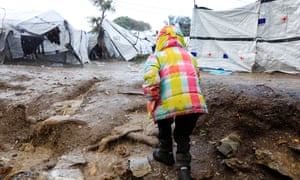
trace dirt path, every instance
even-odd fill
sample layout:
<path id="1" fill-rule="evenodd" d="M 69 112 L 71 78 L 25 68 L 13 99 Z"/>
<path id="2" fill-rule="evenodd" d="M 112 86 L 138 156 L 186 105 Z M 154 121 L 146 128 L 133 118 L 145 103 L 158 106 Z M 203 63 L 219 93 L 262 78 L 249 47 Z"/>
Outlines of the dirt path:
<path id="1" fill-rule="evenodd" d="M 0 177 L 33 179 L 49 177 L 56 173 L 58 169 L 72 169 L 71 174 L 87 179 L 176 179 L 176 170 L 150 160 L 152 171 L 140 178 L 134 177 L 127 161 L 134 158 L 143 158 L 151 155 L 156 140 L 157 128 L 146 120 L 145 103 L 141 88 L 142 82 L 142 64 L 123 62 L 112 62 L 88 64 L 83 68 L 61 68 L 37 66 L 15 66 L 4 65 L 0 67 Z M 192 138 L 192 175 L 194 179 L 294 179 L 299 177 L 300 168 L 298 152 L 300 135 L 300 85 L 299 76 L 280 74 L 244 74 L 236 73 L 229 75 L 214 75 L 203 71 L 202 76 L 202 88 L 206 97 L 210 113 L 202 117 L 198 122 Z M 234 132 L 239 136 L 238 150 L 230 156 L 223 155 L 218 149 L 221 139 Z M 62 168 L 61 161 L 67 157 L 76 157 L 72 159 L 73 164 Z M 279 159 L 283 157 L 298 160 L 292 166 Z M 105 138 L 111 140 L 106 145 L 100 142 Z M 284 164 L 277 170 L 274 162 Z M 78 162 L 78 158 L 84 159 Z"/>

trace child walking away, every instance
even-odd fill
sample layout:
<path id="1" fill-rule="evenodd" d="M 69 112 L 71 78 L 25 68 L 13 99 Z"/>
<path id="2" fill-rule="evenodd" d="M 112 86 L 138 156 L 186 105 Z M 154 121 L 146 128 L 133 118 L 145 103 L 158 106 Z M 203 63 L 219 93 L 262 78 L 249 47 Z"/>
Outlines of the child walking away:
<path id="1" fill-rule="evenodd" d="M 144 80 L 143 87 L 144 93 L 148 101 L 147 106 L 149 117 L 154 123 L 158 125 L 159 133 L 158 137 L 159 141 L 159 147 L 153 151 L 153 155 L 154 159 L 169 166 L 173 166 L 175 164 L 178 170 L 178 179 L 183 180 L 191 179 L 190 171 L 191 167 L 190 140 L 190 136 L 200 115 L 208 112 L 204 97 L 201 91 L 200 82 L 200 72 L 198 68 L 197 61 L 186 49 L 184 38 L 179 28 L 172 26 L 166 26 L 161 29 L 157 39 L 155 53 L 149 56 L 145 64 L 144 71 Z M 173 138 L 177 144 L 176 155 L 176 165 L 173 153 Z M 173 134 L 171 126 L 175 122 L 175 127 Z"/>

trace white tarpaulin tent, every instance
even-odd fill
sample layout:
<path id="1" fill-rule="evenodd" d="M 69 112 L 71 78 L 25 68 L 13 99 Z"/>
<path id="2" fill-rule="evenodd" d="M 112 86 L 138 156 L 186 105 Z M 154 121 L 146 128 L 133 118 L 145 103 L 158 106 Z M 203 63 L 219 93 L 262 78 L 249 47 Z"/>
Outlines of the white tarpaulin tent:
<path id="1" fill-rule="evenodd" d="M 10 58 L 14 59 L 23 58 L 31 54 L 39 54 L 46 55 L 50 60 L 52 55 L 57 57 L 58 54 L 64 54 L 65 56 L 63 59 L 64 62 L 71 62 L 84 64 L 89 62 L 88 55 L 88 38 L 86 32 L 74 29 L 64 18 L 54 11 L 38 12 L 17 12 L 14 11 L 10 12 L 5 12 L 4 14 L 0 14 L 0 18 L 2 22 L 1 26 L 0 52 L 9 51 Z"/>
<path id="2" fill-rule="evenodd" d="M 143 37 L 143 38 L 136 36 L 131 32 L 111 21 L 106 19 L 103 20 L 102 26 L 104 30 L 104 33 L 105 45 L 109 53 L 110 57 L 112 57 L 126 60 L 127 61 L 131 60 L 136 57 L 139 56 L 143 56 L 152 53 L 152 47 L 154 44 L 150 40 Z M 96 45 L 97 41 L 96 42 L 97 35 L 91 35 L 89 49 L 91 49 Z"/>
<path id="3" fill-rule="evenodd" d="M 222 69 L 230 71 L 249 72 L 274 72 L 276 71 L 293 74 L 300 74 L 300 68 L 300 1 L 298 0 L 262 0 L 245 6 L 225 11 L 215 11 L 204 8 L 194 7 L 193 12 L 190 37 L 189 50 L 196 53 L 196 56 L 199 62 L 200 67 L 205 68 Z"/>

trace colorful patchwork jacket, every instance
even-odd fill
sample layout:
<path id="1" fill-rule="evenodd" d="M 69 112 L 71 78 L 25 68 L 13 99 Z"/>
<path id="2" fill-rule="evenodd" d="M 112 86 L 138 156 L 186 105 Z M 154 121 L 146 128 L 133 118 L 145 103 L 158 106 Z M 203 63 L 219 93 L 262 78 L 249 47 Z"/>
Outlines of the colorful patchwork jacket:
<path id="1" fill-rule="evenodd" d="M 197 66 L 197 61 L 190 53 L 185 50 L 185 44 L 183 36 L 178 28 L 171 26 L 166 26 L 161 30 L 157 40 L 155 53 L 149 56 L 145 64 L 144 71 L 144 82 L 143 87 L 144 93 L 148 101 L 147 107 L 149 115 L 149 119 L 154 121 L 155 124 L 159 120 L 160 120 L 186 114 L 195 113 L 208 113 L 208 111 L 203 94 L 202 94 L 200 86 L 200 72 Z"/>

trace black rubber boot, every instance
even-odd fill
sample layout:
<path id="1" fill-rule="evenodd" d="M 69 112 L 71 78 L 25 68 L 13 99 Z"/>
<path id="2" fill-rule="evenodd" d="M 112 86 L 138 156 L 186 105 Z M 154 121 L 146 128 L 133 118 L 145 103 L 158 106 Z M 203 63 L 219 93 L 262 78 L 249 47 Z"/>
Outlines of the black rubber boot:
<path id="1" fill-rule="evenodd" d="M 158 148 L 154 150 L 153 155 L 153 156 L 155 160 L 165 164 L 165 165 L 170 166 L 174 165 L 175 161 L 173 156 L 173 152 L 171 151 L 172 152 L 168 151 L 164 151 L 159 148 Z"/>
<path id="2" fill-rule="evenodd" d="M 185 115 L 176 117 L 175 121 L 174 138 L 175 142 L 177 143 L 176 160 L 176 164 L 178 172 L 178 179 L 181 180 L 190 180 L 191 178 L 191 173 L 190 169 L 191 165 L 190 143 L 189 145 L 190 140 L 190 136 L 196 124 L 197 119 L 199 118 L 199 114 L 188 114 L 190 115 Z"/>
<path id="3" fill-rule="evenodd" d="M 187 142 L 180 142 L 177 147 L 178 147 L 176 154 L 176 164 L 178 175 L 178 179 L 181 180 L 190 180 L 191 178 L 191 171 L 190 173 L 191 166 L 190 168 L 191 160 L 191 155 L 189 151 L 190 147 L 189 143 Z"/>
<path id="4" fill-rule="evenodd" d="M 190 169 L 190 167 L 182 166 L 178 169 L 178 180 L 191 180 Z"/>
<path id="5" fill-rule="evenodd" d="M 191 157 L 190 153 L 176 153 L 176 163 L 178 176 L 178 180 L 190 180 L 191 178 L 190 165 L 191 161 Z"/>
<path id="6" fill-rule="evenodd" d="M 158 122 L 159 134 L 158 136 L 159 142 L 158 148 L 154 150 L 153 154 L 153 158 L 157 161 L 164 163 L 166 165 L 171 166 L 175 164 L 175 162 L 173 154 L 173 141 L 171 136 L 172 132 L 171 125 L 173 123 L 173 119 L 167 119 Z"/>

